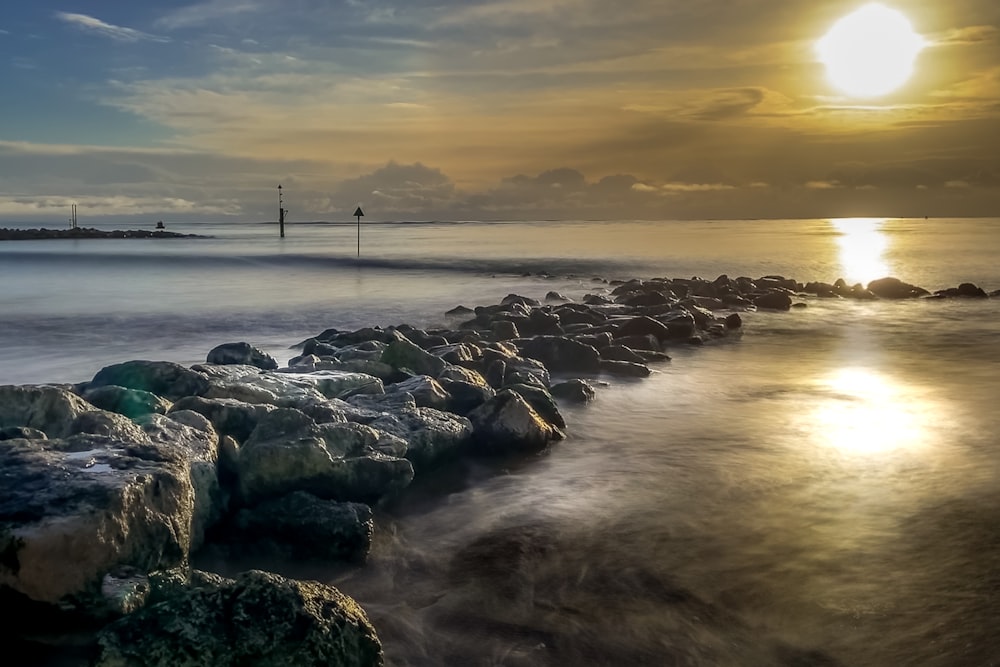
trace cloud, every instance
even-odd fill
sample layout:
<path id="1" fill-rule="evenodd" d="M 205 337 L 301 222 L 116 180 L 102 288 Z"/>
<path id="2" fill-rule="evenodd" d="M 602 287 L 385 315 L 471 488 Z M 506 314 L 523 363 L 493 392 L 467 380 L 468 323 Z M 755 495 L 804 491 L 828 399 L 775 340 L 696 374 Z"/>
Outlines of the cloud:
<path id="1" fill-rule="evenodd" d="M 261 12 L 270 6 L 263 0 L 207 0 L 209 1 L 190 5 L 173 11 L 163 16 L 157 20 L 156 25 L 164 29 L 170 30 L 193 27 L 198 27 L 237 15 Z"/>
<path id="2" fill-rule="evenodd" d="M 130 28 L 110 24 L 94 17 L 82 14 L 62 12 L 55 12 L 56 18 L 87 32 L 100 35 L 117 41 L 128 42 L 150 41 L 159 42 L 169 42 L 169 38 L 149 34 Z"/>

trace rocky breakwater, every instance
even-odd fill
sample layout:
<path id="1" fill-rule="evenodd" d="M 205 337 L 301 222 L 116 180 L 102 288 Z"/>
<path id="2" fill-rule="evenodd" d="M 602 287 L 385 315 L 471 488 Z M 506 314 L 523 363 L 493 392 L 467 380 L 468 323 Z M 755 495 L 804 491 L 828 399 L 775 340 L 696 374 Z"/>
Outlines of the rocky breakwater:
<path id="1" fill-rule="evenodd" d="M 19 240 L 79 239 L 172 238 L 209 238 L 204 236 L 193 234 L 185 234 L 160 230 L 99 230 L 95 228 L 78 227 L 67 229 L 20 229 L 0 228 L 0 241 Z"/>
<path id="2" fill-rule="evenodd" d="M 686 279 L 615 282 L 576 303 L 551 293 L 545 302 L 511 294 L 496 305 L 450 310 L 451 327 L 427 331 L 406 325 L 348 331 L 329 329 L 305 341 L 286 367 L 248 343 L 228 343 L 209 351 L 206 362 L 189 368 L 166 361 L 132 361 L 109 366 L 81 385 L 0 387 L 0 597 L 12 620 L 7 623 L 26 651 L 42 656 L 55 637 L 81 631 L 79 665 L 376 665 L 382 662 L 378 638 L 361 608 L 334 588 L 253 571 L 230 581 L 190 568 L 190 557 L 201 549 L 217 553 L 360 563 L 366 559 L 375 527 L 372 508 L 395 500 L 415 477 L 458 457 L 521 456 L 540 451 L 565 437 L 560 402 L 592 400 L 601 381 L 647 377 L 675 345 L 700 345 L 741 331 L 743 310 L 790 308 L 806 286 L 778 276 L 757 279 L 720 277 L 714 280 Z"/>

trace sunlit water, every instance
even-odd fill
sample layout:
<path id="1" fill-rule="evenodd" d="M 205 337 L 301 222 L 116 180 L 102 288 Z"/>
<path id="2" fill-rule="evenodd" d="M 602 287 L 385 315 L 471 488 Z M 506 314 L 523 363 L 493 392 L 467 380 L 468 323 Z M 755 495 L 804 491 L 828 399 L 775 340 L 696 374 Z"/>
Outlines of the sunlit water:
<path id="1" fill-rule="evenodd" d="M 570 438 L 535 458 L 461 464 L 425 479 L 379 517 L 376 544 L 366 567 L 283 563 L 282 571 L 331 581 L 360 601 L 376 625 L 391 665 L 991 665 L 1000 657 L 1000 456 L 997 373 L 1000 368 L 1000 300 L 861 302 L 810 299 L 804 311 L 747 314 L 743 336 L 701 349 L 678 349 L 651 379 L 607 385 L 589 407 L 564 406 Z M 890 273 L 933 290 L 972 280 L 988 290 L 1000 289 L 1000 220 L 821 220 L 665 223 L 514 223 L 364 227 L 359 262 L 354 226 L 291 226 L 283 243 L 272 226 L 196 228 L 218 236 L 213 240 L 8 243 L 0 246 L 3 318 L 0 322 L 0 382 L 84 380 L 105 364 L 132 358 L 166 358 L 193 364 L 218 342 L 249 339 L 287 360 L 288 346 L 329 326 L 442 322 L 444 309 L 497 301 L 510 291 L 540 297 L 553 288 L 575 297 L 605 288 L 599 277 L 784 274 L 802 280 L 864 282 Z"/>

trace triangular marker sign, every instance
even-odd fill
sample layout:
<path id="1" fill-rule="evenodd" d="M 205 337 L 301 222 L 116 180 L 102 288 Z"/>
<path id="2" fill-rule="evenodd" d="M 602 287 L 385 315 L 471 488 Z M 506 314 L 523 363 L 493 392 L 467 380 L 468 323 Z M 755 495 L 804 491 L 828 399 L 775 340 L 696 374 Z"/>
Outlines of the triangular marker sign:
<path id="1" fill-rule="evenodd" d="M 359 205 L 353 215 L 355 217 L 362 217 L 365 215 L 360 206 Z"/>

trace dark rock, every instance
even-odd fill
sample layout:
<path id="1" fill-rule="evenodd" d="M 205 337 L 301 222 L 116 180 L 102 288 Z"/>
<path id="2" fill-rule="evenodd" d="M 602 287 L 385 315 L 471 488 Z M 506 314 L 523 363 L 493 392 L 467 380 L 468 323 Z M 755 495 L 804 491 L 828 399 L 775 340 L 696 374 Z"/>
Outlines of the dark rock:
<path id="1" fill-rule="evenodd" d="M 223 365 L 234 364 L 251 365 L 266 370 L 273 370 L 278 368 L 278 364 L 273 357 L 247 342 L 236 342 L 223 344 L 215 347 L 207 354 L 207 363 Z"/>
<path id="2" fill-rule="evenodd" d="M 459 305 L 445 312 L 445 314 L 451 316 L 465 316 L 473 313 L 474 311 L 462 305 Z"/>
<path id="3" fill-rule="evenodd" d="M 201 397 L 186 397 L 173 404 L 171 412 L 186 410 L 193 411 L 202 415 L 210 421 L 217 432 L 221 435 L 229 435 L 240 443 L 244 442 L 257 426 L 261 418 L 277 408 L 273 406 L 264 404 L 252 404 L 230 399 L 209 399 Z M 343 416 L 339 421 L 344 421 Z"/>
<path id="4" fill-rule="evenodd" d="M 600 350 L 601 359 L 608 360 L 625 361 L 635 363 L 644 363 L 645 359 L 634 351 L 627 347 L 620 345 L 612 345 Z"/>
<path id="5" fill-rule="evenodd" d="M 433 378 L 425 375 L 418 375 L 386 387 L 386 394 L 406 392 L 413 396 L 416 406 L 433 408 L 441 410 L 446 409 L 450 401 L 450 397 L 447 392 L 439 382 Z"/>
<path id="6" fill-rule="evenodd" d="M 112 624 L 103 630 L 99 639 L 101 651 L 93 667 L 239 667 L 249 665 L 257 667 L 329 667 L 377 667 L 383 664 L 381 645 L 365 613 L 355 601 L 331 586 L 313 582 L 289 580 L 272 573 L 251 571 L 240 575 L 235 581 L 227 580 L 221 586 L 192 589 L 159 604 L 151 605 Z"/>
<path id="7" fill-rule="evenodd" d="M 581 379 L 572 379 L 552 385 L 551 394 L 556 398 L 572 402 L 585 403 L 591 401 L 596 397 L 596 393 L 592 385 L 586 381 Z"/>
<path id="8" fill-rule="evenodd" d="M 86 412 L 94 410 L 94 406 L 66 389 L 48 386 L 26 386 L 0 385 L 0 428 L 27 428 L 41 431 L 50 438 L 60 438 L 68 436 L 73 433 L 72 424 L 77 417 Z"/>
<path id="9" fill-rule="evenodd" d="M 621 346 L 627 347 L 636 351 L 648 350 L 657 352 L 662 351 L 662 347 L 658 338 L 654 335 L 650 334 L 644 335 L 633 335 L 614 338 L 614 343 Z"/>
<path id="10" fill-rule="evenodd" d="M 741 328 L 743 324 L 741 316 L 737 313 L 732 313 L 725 318 L 725 328 L 733 330 Z"/>
<path id="11" fill-rule="evenodd" d="M 408 446 L 405 456 L 416 468 L 424 468 L 456 456 L 466 445 L 472 433 L 472 426 L 467 418 L 431 408 L 414 408 L 387 413 L 370 423 L 373 428 L 399 437 L 406 441 Z"/>
<path id="12" fill-rule="evenodd" d="M 915 298 L 929 295 L 928 291 L 920 287 L 906 283 L 895 277 L 887 277 L 872 281 L 868 284 L 867 289 L 878 297 L 886 299 L 898 299 Z"/>
<path id="13" fill-rule="evenodd" d="M 543 388 L 522 384 L 510 384 L 503 389 L 515 392 L 525 399 L 538 415 L 547 422 L 561 429 L 566 429 L 566 423 L 549 391 Z"/>
<path id="14" fill-rule="evenodd" d="M 323 559 L 364 561 L 370 548 L 374 527 L 371 510 L 367 505 L 356 503 L 342 503 L 322 499 L 304 492 L 295 492 L 277 499 L 239 510 L 216 534 L 239 556 L 250 554 L 275 558 L 298 559 Z"/>
<path id="15" fill-rule="evenodd" d="M 600 356 L 594 347 L 560 336 L 537 336 L 530 339 L 520 341 L 518 345 L 519 349 L 524 356 L 540 361 L 549 371 L 557 373 L 594 373 L 598 371 Z"/>
<path id="16" fill-rule="evenodd" d="M 381 361 L 396 369 L 409 371 L 416 374 L 421 374 L 436 377 L 445 367 L 447 363 L 442 359 L 424 350 L 415 344 L 405 339 L 390 342 L 381 357 Z"/>
<path id="17" fill-rule="evenodd" d="M 5 440 L 25 439 L 28 440 L 46 440 L 47 436 L 44 432 L 38 429 L 24 426 L 9 426 L 0 428 L 0 441 Z"/>
<path id="18" fill-rule="evenodd" d="M 567 302 L 572 300 L 557 291 L 549 291 L 545 296 L 545 301 L 554 301 Z"/>
<path id="19" fill-rule="evenodd" d="M 934 293 L 939 297 L 955 297 L 978 298 L 988 298 L 989 296 L 986 291 L 972 283 L 962 283 L 956 288 L 951 288 L 944 290 L 939 290 Z"/>
<path id="20" fill-rule="evenodd" d="M 536 452 L 546 447 L 549 442 L 563 437 L 561 431 L 541 418 L 533 408 L 517 393 L 504 389 L 492 399 L 470 413 L 469 418 L 473 428 L 473 452 L 485 454 L 503 454 L 519 452 Z"/>
<path id="21" fill-rule="evenodd" d="M 514 321 L 507 320 L 496 320 L 491 323 L 491 331 L 496 340 L 504 341 L 519 338 L 520 334 Z"/>
<path id="22" fill-rule="evenodd" d="M 615 335 L 616 339 L 638 336 L 653 335 L 659 340 L 664 340 L 670 337 L 670 333 L 666 325 L 659 321 L 647 316 L 633 317 L 619 327 Z"/>
<path id="23" fill-rule="evenodd" d="M 788 311 L 791 307 L 792 301 L 789 293 L 778 291 L 772 291 L 760 295 L 754 298 L 753 303 L 759 309 L 782 310 Z"/>
<path id="24" fill-rule="evenodd" d="M 146 391 L 171 400 L 175 400 L 187 396 L 202 395 L 208 390 L 210 383 L 204 375 L 173 362 L 136 360 L 105 367 L 99 371 L 90 383 L 92 387 L 113 385 Z"/>
<path id="25" fill-rule="evenodd" d="M 650 369 L 643 364 L 624 361 L 604 360 L 602 359 L 600 363 L 600 372 L 619 376 L 636 377 L 648 377 L 651 373 Z"/>

